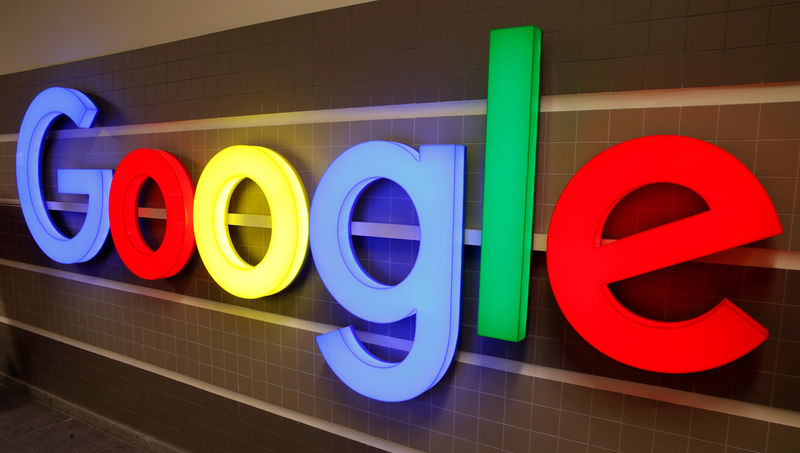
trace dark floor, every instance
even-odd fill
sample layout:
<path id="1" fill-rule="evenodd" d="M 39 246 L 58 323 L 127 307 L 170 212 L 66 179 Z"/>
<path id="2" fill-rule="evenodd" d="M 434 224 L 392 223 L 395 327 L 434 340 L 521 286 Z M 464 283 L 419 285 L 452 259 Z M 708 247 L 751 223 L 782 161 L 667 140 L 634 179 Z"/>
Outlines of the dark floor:
<path id="1" fill-rule="evenodd" d="M 123 453 L 144 453 L 144 451 L 122 440 L 44 405 L 25 395 L 0 385 L 0 453 L 13 452 L 17 453 L 28 452 L 62 452 L 89 453 L 96 452 Z"/>

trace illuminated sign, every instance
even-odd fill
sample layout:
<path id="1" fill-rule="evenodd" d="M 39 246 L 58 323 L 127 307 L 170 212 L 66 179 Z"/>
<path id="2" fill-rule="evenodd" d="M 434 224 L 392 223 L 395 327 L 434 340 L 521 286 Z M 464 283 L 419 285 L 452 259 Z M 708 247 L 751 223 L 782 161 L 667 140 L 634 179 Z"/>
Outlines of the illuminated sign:
<path id="1" fill-rule="evenodd" d="M 608 284 L 779 234 L 782 229 L 771 200 L 754 175 L 732 155 L 707 142 L 682 136 L 650 136 L 625 142 L 608 149 L 583 166 L 570 181 L 558 201 L 550 223 L 546 257 L 551 286 L 561 309 L 576 331 L 601 352 L 623 363 L 647 370 L 670 373 L 696 372 L 721 366 L 742 356 L 767 339 L 767 330 L 726 299 L 698 318 L 677 322 L 661 322 L 639 316 L 622 306 L 608 288 Z M 709 210 L 602 245 L 600 236 L 607 217 L 613 208 L 624 196 L 641 187 L 656 183 L 674 183 L 691 189 L 705 200 Z"/>
<path id="2" fill-rule="evenodd" d="M 293 281 L 302 266 L 310 240 L 318 273 L 333 296 L 350 312 L 368 321 L 388 323 L 414 316 L 416 324 L 412 349 L 402 361 L 394 363 L 377 359 L 362 346 L 351 326 L 318 337 L 318 345 L 327 362 L 342 381 L 359 393 L 385 402 L 412 399 L 438 383 L 452 362 L 458 336 L 463 238 L 464 147 L 459 145 L 423 145 L 419 151 L 398 143 L 379 141 L 364 142 L 343 152 L 325 172 L 317 188 L 310 218 L 305 189 L 296 171 L 284 157 L 264 147 L 236 145 L 221 150 L 206 164 L 195 189 L 185 168 L 173 155 L 158 149 L 136 149 L 122 159 L 112 180 L 110 170 L 57 170 L 58 186 L 62 192 L 89 194 L 90 208 L 81 232 L 90 231 L 96 218 L 105 222 L 92 229 L 94 242 L 86 243 L 64 237 L 53 245 L 48 228 L 60 235 L 50 220 L 41 189 L 41 146 L 52 120 L 65 113 L 81 127 L 89 127 L 97 109 L 85 95 L 73 89 L 50 88 L 38 95 L 26 113 L 18 145 L 17 165 L 20 200 L 26 220 L 40 247 L 59 262 L 70 263 L 90 260 L 102 245 L 110 227 L 120 258 L 133 273 L 145 279 L 169 278 L 185 266 L 196 242 L 200 257 L 214 280 L 225 290 L 244 299 L 276 294 Z M 371 278 L 359 263 L 352 246 L 350 224 L 356 200 L 369 183 L 382 177 L 396 182 L 411 196 L 420 220 L 420 247 L 414 268 L 401 284 L 385 286 Z M 264 193 L 270 206 L 272 237 L 263 261 L 253 267 L 240 258 L 231 241 L 226 221 L 229 204 L 234 188 L 245 178 L 251 178 Z M 145 242 L 139 227 L 138 202 L 143 183 L 152 177 L 164 196 L 167 217 L 165 237 L 155 252 Z M 93 182 L 84 175 L 100 175 L 105 186 L 80 186 Z"/>
<path id="3" fill-rule="evenodd" d="M 413 344 L 405 359 L 397 363 L 386 362 L 375 357 L 362 346 L 352 328 L 348 327 L 316 337 L 320 350 L 329 365 L 346 385 L 368 397 L 385 401 L 401 401 L 413 398 L 436 384 L 447 370 L 454 354 L 459 328 L 462 247 L 463 243 L 464 147 L 453 145 L 422 145 L 419 151 L 399 143 L 372 141 L 354 146 L 343 153 L 329 166 L 319 182 L 311 208 L 311 247 L 315 265 L 325 286 L 339 303 L 351 313 L 367 321 L 389 323 L 415 315 L 415 331 Z M 392 287 L 374 280 L 361 266 L 353 249 L 350 227 L 353 209 L 360 194 L 369 184 L 381 177 L 394 181 L 408 193 L 418 213 L 420 229 L 420 246 L 414 267 L 403 281 Z"/>
<path id="4" fill-rule="evenodd" d="M 491 31 L 490 39 L 486 150 L 485 155 L 483 213 L 481 237 L 481 258 L 479 279 L 478 334 L 508 341 L 520 341 L 525 337 L 532 244 L 537 130 L 538 126 L 541 32 L 538 28 L 530 26 Z"/>
<path id="5" fill-rule="evenodd" d="M 274 151 L 262 147 L 237 145 L 225 148 L 214 156 L 204 169 L 198 182 L 194 205 L 194 222 L 198 251 L 211 276 L 226 291 L 243 298 L 255 298 L 274 294 L 285 288 L 296 276 L 306 256 L 308 240 L 308 206 L 304 187 L 297 173 L 288 161 Z M 253 266 L 243 260 L 236 251 L 231 241 L 226 220 L 230 199 L 237 184 L 246 178 L 252 179 L 264 193 L 269 204 L 272 223 L 272 234 L 268 250 L 260 263 Z"/>
<path id="6" fill-rule="evenodd" d="M 111 185 L 109 214 L 112 237 L 118 253 L 129 270 L 141 278 L 156 279 L 170 277 L 183 268 L 194 250 L 194 231 L 192 223 L 192 204 L 194 189 L 190 176 L 178 159 L 165 151 L 150 149 L 137 149 L 126 155 L 117 167 Z M 157 251 L 153 251 L 145 241 L 139 227 L 138 202 L 143 184 L 148 178 L 152 178 L 158 186 L 164 198 L 167 215 L 166 230 L 161 244 Z"/>
<path id="7" fill-rule="evenodd" d="M 404 401 L 418 396 L 441 380 L 452 360 L 458 339 L 462 258 L 465 151 L 461 145 L 424 145 L 417 149 L 384 140 L 360 143 L 343 152 L 324 172 L 309 208 L 304 186 L 293 166 L 277 152 L 262 147 L 237 145 L 222 149 L 208 162 L 195 187 L 180 160 L 160 149 L 137 149 L 125 156 L 113 176 L 109 169 L 57 169 L 58 191 L 88 195 L 87 216 L 78 234 L 68 239 L 54 225 L 45 204 L 41 180 L 42 143 L 53 120 L 63 113 L 80 127 L 89 128 L 98 108 L 80 91 L 48 87 L 31 102 L 20 129 L 16 160 L 17 184 L 24 218 L 37 244 L 51 259 L 63 263 L 85 262 L 97 254 L 110 230 L 121 259 L 134 274 L 150 280 L 175 275 L 185 266 L 196 245 L 204 265 L 223 289 L 242 298 L 256 298 L 280 292 L 296 278 L 310 247 L 315 265 L 326 288 L 345 309 L 368 322 L 389 323 L 415 316 L 415 336 L 406 358 L 396 363 L 376 358 L 362 345 L 351 326 L 316 337 L 322 356 L 343 382 L 362 395 L 385 401 Z M 682 322 L 660 322 L 638 316 L 621 305 L 610 292 L 608 284 L 781 233 L 774 207 L 755 177 L 734 158 L 712 144 L 679 136 L 654 136 L 617 144 L 585 165 L 568 184 L 556 206 L 548 235 L 547 264 L 553 290 L 566 318 L 586 340 L 607 355 L 629 365 L 658 372 L 679 373 L 706 370 L 734 361 L 764 341 L 767 331 L 726 299 L 704 315 Z M 541 34 L 535 26 L 492 31 L 490 47 L 489 88 L 478 326 L 478 334 L 515 342 L 525 337 L 531 249 Z M 409 194 L 419 216 L 420 244 L 415 266 L 403 281 L 390 287 L 375 280 L 363 268 L 353 250 L 351 224 L 355 201 L 371 182 L 383 178 L 396 182 Z M 646 185 L 666 182 L 682 185 L 701 195 L 710 210 L 603 245 L 599 235 L 613 206 L 629 193 Z M 264 258 L 253 267 L 238 255 L 228 233 L 227 212 L 234 188 L 247 177 L 263 191 L 271 209 L 272 238 Z M 156 251 L 145 243 L 138 222 L 138 201 L 144 181 L 152 177 L 164 196 L 167 217 L 165 237 Z"/>
<path id="8" fill-rule="evenodd" d="M 30 104 L 23 118 L 18 137 L 16 157 L 16 171 L 18 194 L 25 221 L 36 243 L 47 256 L 60 263 L 69 264 L 87 261 L 95 256 L 106 240 L 109 230 L 109 195 L 113 171 L 101 169 L 57 169 L 57 186 L 60 193 L 85 194 L 89 196 L 86 218 L 79 232 L 70 239 L 60 232 L 53 222 L 46 206 L 42 189 L 40 173 L 43 141 L 52 122 L 60 115 L 67 115 L 79 128 L 89 128 L 97 113 L 97 108 L 86 95 L 76 90 L 61 88 L 48 88 L 39 93 Z"/>

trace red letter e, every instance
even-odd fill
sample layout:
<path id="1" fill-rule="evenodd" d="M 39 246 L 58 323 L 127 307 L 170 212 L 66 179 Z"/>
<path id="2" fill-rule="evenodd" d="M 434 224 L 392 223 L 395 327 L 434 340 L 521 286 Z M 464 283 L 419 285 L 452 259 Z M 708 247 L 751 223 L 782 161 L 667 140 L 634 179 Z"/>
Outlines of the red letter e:
<path id="1" fill-rule="evenodd" d="M 608 288 L 608 284 L 782 233 L 774 206 L 755 176 L 735 158 L 718 147 L 703 141 L 681 136 L 652 136 L 628 141 L 612 147 L 589 162 L 574 176 L 561 195 L 553 214 L 548 233 L 547 260 L 550 281 L 557 300 L 566 317 L 580 335 L 601 352 L 623 363 L 646 370 L 669 373 L 697 372 L 724 365 L 748 353 L 767 338 L 767 330 L 726 299 L 701 316 L 681 322 L 661 322 L 638 316 L 620 304 Z M 699 194 L 707 203 L 710 210 L 602 245 L 601 234 L 608 215 L 619 201 L 634 190 L 653 183 L 671 183 L 684 186 Z"/>

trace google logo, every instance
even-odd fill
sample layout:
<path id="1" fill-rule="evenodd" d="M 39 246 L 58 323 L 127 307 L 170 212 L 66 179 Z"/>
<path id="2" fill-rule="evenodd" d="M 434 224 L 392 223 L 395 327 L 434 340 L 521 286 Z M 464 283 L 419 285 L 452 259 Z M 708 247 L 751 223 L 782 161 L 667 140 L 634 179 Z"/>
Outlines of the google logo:
<path id="1" fill-rule="evenodd" d="M 310 247 L 315 267 L 329 292 L 349 312 L 371 322 L 390 323 L 415 315 L 415 337 L 408 355 L 399 363 L 377 359 L 362 345 L 351 326 L 316 337 L 324 360 L 347 386 L 368 397 L 385 401 L 406 401 L 428 390 L 442 378 L 451 363 L 458 339 L 463 238 L 465 147 L 460 145 L 424 145 L 417 149 L 387 140 L 364 142 L 351 147 L 334 160 L 322 176 L 310 205 L 302 182 L 293 166 L 280 154 L 265 147 L 237 145 L 220 150 L 206 165 L 195 187 L 185 167 L 170 153 L 156 149 L 136 149 L 125 156 L 113 173 L 111 169 L 57 169 L 58 191 L 89 196 L 84 224 L 75 236 L 67 238 L 53 223 L 43 197 L 41 177 L 42 143 L 55 118 L 65 114 L 80 128 L 88 128 L 99 111 L 89 98 L 78 90 L 56 87 L 43 90 L 29 105 L 20 128 L 16 159 L 17 186 L 24 218 L 36 243 L 51 259 L 64 264 L 89 261 L 98 253 L 110 232 L 121 259 L 134 274 L 145 279 L 167 278 L 181 271 L 196 247 L 209 273 L 224 290 L 247 299 L 279 293 L 296 278 Z M 565 188 L 554 211 L 548 232 L 547 265 L 553 291 L 566 318 L 589 343 L 618 361 L 647 370 L 670 373 L 697 372 L 730 363 L 766 340 L 768 331 L 726 299 L 698 318 L 679 322 L 662 322 L 640 317 L 622 306 L 608 288 L 608 284 L 778 234 L 782 231 L 773 204 L 754 175 L 733 157 L 713 144 L 681 136 L 654 136 L 631 140 L 608 149 L 580 169 Z M 541 32 L 533 26 L 491 32 L 478 334 L 517 342 L 525 336 L 531 246 Z M 391 287 L 377 281 L 362 268 L 352 246 L 351 221 L 356 201 L 369 184 L 382 177 L 394 181 L 409 194 L 419 217 L 420 243 L 416 262 L 405 280 Z M 655 183 L 672 183 L 688 187 L 706 200 L 709 210 L 607 244 L 600 236 L 609 213 L 622 198 L 638 188 Z M 227 230 L 227 210 L 235 187 L 249 177 L 263 190 L 271 210 L 272 240 L 262 261 L 252 266 L 237 254 Z M 145 241 L 139 227 L 137 202 L 144 183 L 153 178 L 163 195 L 167 216 L 166 229 L 162 244 L 154 251 Z"/>

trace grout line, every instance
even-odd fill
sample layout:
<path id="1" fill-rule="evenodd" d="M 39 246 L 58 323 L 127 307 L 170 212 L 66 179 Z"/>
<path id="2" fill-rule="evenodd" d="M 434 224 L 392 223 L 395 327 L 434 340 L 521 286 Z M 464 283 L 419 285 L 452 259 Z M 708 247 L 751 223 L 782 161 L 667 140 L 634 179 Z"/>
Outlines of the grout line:
<path id="1" fill-rule="evenodd" d="M 0 315 L 0 322 L 68 345 L 95 354 L 108 358 L 175 381 L 183 383 L 219 396 L 269 412 L 273 414 L 378 448 L 394 452 L 418 452 L 418 450 L 399 444 L 321 419 L 279 406 L 220 387 L 201 380 L 102 348 L 18 321 Z"/>
<path id="2" fill-rule="evenodd" d="M 426 103 L 344 108 L 236 116 L 82 129 L 71 129 L 54 132 L 57 138 L 75 138 L 150 134 L 220 129 L 301 124 L 328 123 L 388 119 L 482 115 L 486 115 L 486 100 L 464 100 Z M 759 84 L 734 86 L 663 89 L 571 94 L 541 96 L 540 101 L 540 113 L 548 112 L 701 106 L 708 105 L 731 105 L 794 102 L 800 101 L 800 84 Z M 18 133 L 0 134 L 0 142 L 16 142 Z"/>
<path id="3" fill-rule="evenodd" d="M 783 250 L 748 247 L 737 247 L 693 260 L 697 262 L 775 269 L 800 270 L 800 251 Z M 418 225 L 410 225 L 368 222 L 352 222 L 352 235 L 361 236 L 420 241 L 420 231 Z M 228 225 L 271 228 L 271 217 L 267 215 L 228 213 Z M 47 207 L 52 210 L 75 212 L 86 212 L 86 205 L 82 203 L 47 201 Z M 481 246 L 481 229 L 464 229 L 464 244 L 470 246 Z M 151 208 L 139 207 L 139 217 L 158 219 L 166 219 L 166 211 L 162 208 Z M 532 249 L 539 252 L 546 252 L 547 234 L 535 233 L 533 238 Z M 19 206 L 18 199 L 1 198 L 0 205 Z"/>
<path id="4" fill-rule="evenodd" d="M 687 435 L 687 439 L 692 439 L 691 432 L 691 427 L 692 427 L 694 423 L 695 412 L 696 411 L 692 410 L 689 413 L 689 432 Z M 687 442 L 685 453 L 689 453 L 689 445 L 691 445 L 691 441 Z M 768 422 L 767 426 L 769 427 L 770 425 Z"/>
<path id="5" fill-rule="evenodd" d="M 545 379 L 671 403 L 800 428 L 800 412 L 679 390 L 548 367 L 464 351 L 458 351 L 454 359 L 459 362 L 532 377 Z M 247 308 L 139 286 L 0 258 L 0 265 L 51 276 L 184 304 L 204 309 L 321 334 L 336 330 L 338 326 L 309 321 Z M 405 351 L 410 349 L 412 341 L 373 333 L 358 331 L 359 338 L 365 342 Z M 23 324 L 0 315 L 0 322 L 15 323 Z M 115 354 L 130 360 L 135 360 L 109 350 L 108 354 Z M 52 335 L 61 335 L 33 327 Z M 101 351 L 107 350 L 94 346 L 86 345 Z M 184 376 L 171 371 L 176 376 Z M 63 337 L 72 342 L 78 341 Z M 155 365 L 146 364 L 149 368 Z M 198 381 L 207 386 L 206 382 Z"/>

